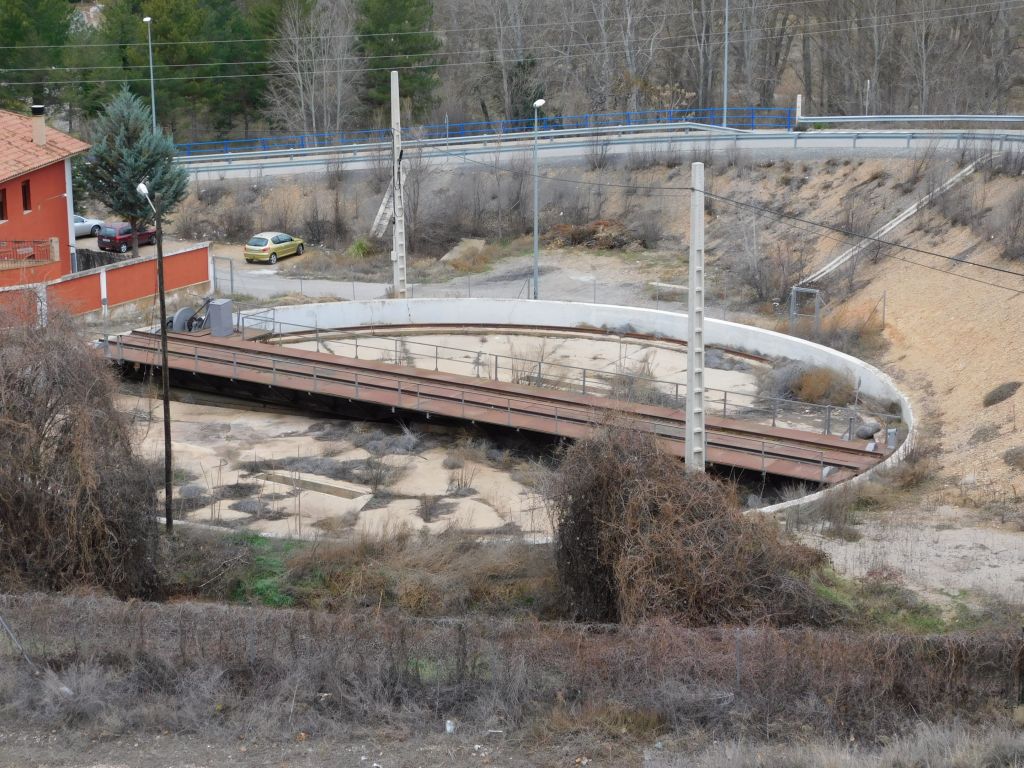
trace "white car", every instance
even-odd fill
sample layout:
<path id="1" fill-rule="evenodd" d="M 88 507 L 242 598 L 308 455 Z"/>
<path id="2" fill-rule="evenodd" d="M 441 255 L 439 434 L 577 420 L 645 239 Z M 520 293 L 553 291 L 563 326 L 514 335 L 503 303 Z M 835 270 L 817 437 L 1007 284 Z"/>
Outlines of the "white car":
<path id="1" fill-rule="evenodd" d="M 76 214 L 73 218 L 74 233 L 76 238 L 86 236 L 97 236 L 104 223 L 100 220 L 91 218 L 87 218 Z"/>

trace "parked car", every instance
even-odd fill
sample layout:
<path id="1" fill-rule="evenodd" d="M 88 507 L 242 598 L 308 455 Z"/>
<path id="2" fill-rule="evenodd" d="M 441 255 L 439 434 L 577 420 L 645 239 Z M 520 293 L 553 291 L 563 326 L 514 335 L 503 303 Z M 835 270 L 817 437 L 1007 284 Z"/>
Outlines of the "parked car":
<path id="1" fill-rule="evenodd" d="M 113 251 L 124 253 L 131 249 L 132 227 L 128 222 L 113 222 L 102 225 L 97 241 L 100 250 Z M 138 231 L 138 242 L 140 246 L 154 243 L 156 238 L 156 229 L 144 228 Z"/>
<path id="2" fill-rule="evenodd" d="M 102 220 L 84 217 L 75 213 L 73 219 L 74 233 L 76 237 L 90 236 L 94 237 L 98 236 L 103 225 Z"/>
<path id="3" fill-rule="evenodd" d="M 244 251 L 245 260 L 251 263 L 255 261 L 266 261 L 272 264 L 276 264 L 279 258 L 291 255 L 298 255 L 304 252 L 304 240 L 279 232 L 261 232 L 250 239 L 245 246 Z"/>

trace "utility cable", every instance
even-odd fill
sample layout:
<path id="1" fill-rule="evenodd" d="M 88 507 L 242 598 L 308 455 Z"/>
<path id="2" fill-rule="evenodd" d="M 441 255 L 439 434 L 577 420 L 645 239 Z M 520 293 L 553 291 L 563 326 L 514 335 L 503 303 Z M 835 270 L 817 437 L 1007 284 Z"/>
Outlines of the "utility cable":
<path id="1" fill-rule="evenodd" d="M 906 21 L 894 22 L 889 24 L 919 23 L 934 20 L 928 13 L 901 12 L 874 16 L 853 17 L 812 24 L 816 33 L 839 31 L 852 24 L 865 29 L 873 25 L 863 25 L 859 22 L 882 20 L 912 17 Z M 357 34 L 272 38 L 256 40 L 211 40 L 167 41 L 161 45 L 207 45 L 264 41 L 268 42 L 321 41 L 362 37 Z M 317 63 L 318 58 L 290 59 L 284 62 L 274 59 L 223 62 L 154 64 L 154 69 L 206 66 L 240 66 L 307 63 Z M 148 68 L 147 61 L 136 64 L 2 68 L 1 72 L 69 71 L 90 71 L 94 70 Z M 952 18 L 982 14 L 987 6 L 1003 6 L 1006 0 L 991 0 L 987 3 L 975 3 L 936 10 L 936 19 Z M 682 46 L 695 48 L 718 42 L 717 38 L 724 38 L 724 31 L 715 30 L 702 37 L 696 34 L 671 36 L 664 39 L 670 41 L 696 40 L 697 44 Z M 743 33 L 746 42 L 778 37 L 777 26 L 745 26 Z M 418 54 L 396 53 L 338 57 L 337 61 L 361 61 L 409 57 Z M 477 48 L 459 51 L 440 51 L 432 55 L 447 56 L 496 54 L 499 48 Z M 516 47 L 514 51 L 521 59 L 523 53 L 538 50 L 551 50 L 552 46 L 548 44 Z M 559 52 L 567 48 L 594 48 L 594 42 L 583 41 L 562 43 Z M 146 43 L 104 43 L 95 45 L 121 47 L 146 46 Z M 609 48 L 612 53 L 624 52 L 625 42 L 618 41 Z M 32 46 L 0 46 L 0 50 L 9 49 L 24 50 Z M 949 15 L 949 10 L 975 9 L 968 13 Z M 795 33 L 810 25 L 794 25 L 789 31 Z M 564 21 L 541 25 L 565 27 Z M 429 32 L 404 32 L 393 35 L 414 34 L 432 34 Z M 766 35 L 750 35 L 752 31 L 773 33 Z M 75 44 L 65 44 L 64 49 L 80 47 Z M 612 17 L 601 22 L 623 20 Z M 1023 0 L 1009 0 L 1015 4 L 1021 4 Z M 688 14 L 688 11 L 664 15 Z M 154 47 L 161 43 L 154 41 Z M 615 46 L 622 46 L 621 52 Z"/>
<path id="2" fill-rule="evenodd" d="M 473 32 L 502 32 L 513 25 L 494 24 L 471 27 L 437 28 L 422 30 L 400 30 L 384 32 L 357 33 L 353 32 L 330 35 L 296 36 L 261 38 L 236 38 L 201 40 L 153 41 L 153 47 L 176 46 L 198 44 L 217 44 L 271 42 L 300 42 L 319 39 L 353 39 L 382 37 L 395 38 L 417 35 L 458 36 Z M 599 16 L 594 12 L 572 19 L 574 24 L 597 23 L 605 24 L 620 21 L 640 22 L 691 15 L 691 10 L 681 10 L 630 16 Z M 74 43 L 54 44 L 14 45 L 0 46 L 0 50 L 18 49 L 23 50 L 60 48 L 147 47 L 148 42 L 135 42 Z M 797 6 L 815 6 L 820 0 L 789 0 L 763 6 L 758 10 L 765 11 L 791 9 Z M 518 30 L 534 30 L 552 27 L 564 28 L 568 22 L 564 19 L 556 22 L 531 22 L 518 25 Z M 830 23 L 850 24 L 868 18 L 878 18 L 877 15 L 834 20 Z M 1003 6 L 1005 2 L 988 2 L 957 6 L 952 8 Z M 715 30 L 708 33 L 709 36 L 724 35 L 724 32 Z M 949 9 L 934 9 L 941 12 Z"/>
<path id="3" fill-rule="evenodd" d="M 942 259 L 957 265 L 963 265 L 1024 279 L 1024 273 L 996 266 L 963 260 L 933 251 L 854 232 L 838 226 L 824 223 L 764 206 L 738 200 L 703 190 L 704 196 L 718 201 L 778 218 L 786 225 L 809 234 L 822 230 L 843 236 L 839 239 L 833 235 L 819 235 L 841 244 L 852 246 L 868 241 L 893 249 Z M 494 164 L 475 160 L 455 153 L 438 152 L 443 155 L 497 172 L 537 179 L 542 181 L 587 186 L 637 189 L 651 191 L 655 197 L 683 197 L 694 191 L 692 186 L 676 187 L 639 185 L 555 177 L 512 168 L 500 167 Z M 939 272 L 943 274 L 1019 294 L 1024 293 L 1024 288 L 1018 289 L 925 264 L 890 252 L 890 257 L 908 264 Z"/>
<path id="4" fill-rule="evenodd" d="M 344 67 L 331 69 L 302 71 L 302 74 L 318 76 L 336 74 L 429 69 L 521 63 L 521 58 L 503 59 L 486 58 L 471 61 L 451 62 L 438 62 L 378 67 Z M 976 3 L 961 7 L 975 9 L 965 13 L 952 13 L 923 17 L 919 16 L 902 21 L 858 25 L 858 29 L 868 29 L 968 17 L 982 13 L 984 8 L 991 6 L 1003 7 L 1003 0 L 986 3 Z M 92 84 L 96 85 L 131 82 L 149 82 L 149 77 L 128 77 L 124 78 L 94 78 L 32 81 L 3 81 L 4 85 L 69 85 Z M 280 76 L 279 72 L 250 73 L 163 77 L 154 79 L 160 82 L 209 80 Z M 575 44 L 589 49 L 579 53 L 556 53 L 546 56 L 529 57 L 534 62 L 583 58 L 594 55 L 591 45 L 583 43 Z M 710 42 L 700 42 L 659 47 L 659 51 L 678 51 L 706 47 Z M 624 43 L 619 43 L 608 51 L 614 54 L 624 53 L 628 49 Z M 757 36 L 747 36 L 748 41 L 775 38 L 776 34 Z M 816 33 L 827 32 L 823 24 L 815 24 L 810 29 Z M 852 20 L 831 23 L 838 25 L 835 31 L 842 31 Z M 407 54 L 403 55 L 432 55 L 440 57 L 447 55 L 442 50 L 434 54 Z M 1024 6 L 1024 0 L 1012 0 L 1015 7 Z M 148 68 L 148 64 L 138 64 L 128 68 Z M 77 70 L 92 71 L 97 67 L 84 67 Z M 210 44 L 218 41 L 200 41 L 195 44 Z M 895 17 L 909 15 L 905 13 L 889 15 Z M 217 66 L 225 66 L 231 63 L 218 63 Z M 55 70 L 49 67 L 36 69 Z M 173 66 L 197 66 L 191 64 Z M 479 53 L 492 52 L 485 49 Z M 392 57 L 390 53 L 381 56 Z"/>

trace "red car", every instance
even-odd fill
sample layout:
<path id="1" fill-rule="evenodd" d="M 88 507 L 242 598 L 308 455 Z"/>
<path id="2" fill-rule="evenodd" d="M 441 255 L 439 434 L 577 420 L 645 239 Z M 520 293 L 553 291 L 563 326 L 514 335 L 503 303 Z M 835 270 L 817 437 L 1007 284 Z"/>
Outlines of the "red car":
<path id="1" fill-rule="evenodd" d="M 125 253 L 131 248 L 132 232 L 131 224 L 125 222 L 104 223 L 96 241 L 100 250 Z M 138 242 L 140 246 L 154 243 L 156 238 L 156 229 L 144 228 L 138 231 Z"/>

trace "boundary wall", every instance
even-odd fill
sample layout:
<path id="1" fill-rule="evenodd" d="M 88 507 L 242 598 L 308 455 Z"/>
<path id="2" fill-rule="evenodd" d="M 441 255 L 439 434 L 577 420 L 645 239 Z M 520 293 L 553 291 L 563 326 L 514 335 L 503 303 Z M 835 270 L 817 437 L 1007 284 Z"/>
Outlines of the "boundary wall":
<path id="1" fill-rule="evenodd" d="M 632 332 L 685 341 L 688 331 L 688 319 L 685 314 L 642 308 L 569 302 L 501 299 L 450 299 L 446 298 L 337 302 L 301 305 L 238 313 L 238 325 L 242 330 L 251 328 L 278 333 L 298 332 L 314 328 L 381 327 L 396 325 L 471 325 L 494 326 L 508 325 L 574 329 L 603 329 L 610 333 Z M 865 396 L 895 403 L 908 432 L 906 439 L 888 459 L 865 473 L 839 486 L 844 487 L 863 482 L 875 472 L 898 463 L 913 446 L 917 428 L 911 403 L 888 374 L 862 360 L 814 342 L 765 329 L 711 318 L 705 320 L 706 344 L 769 357 L 797 360 L 811 365 L 826 367 L 849 375 Z M 799 499 L 763 508 L 768 513 L 815 502 L 835 488 Z"/>
<path id="2" fill-rule="evenodd" d="M 77 316 L 101 311 L 106 317 L 111 308 L 154 296 L 158 293 L 157 284 L 156 255 L 151 255 L 76 273 L 52 280 L 0 290 L 0 304 L 4 303 L 4 293 L 35 294 L 38 298 L 38 320 L 43 323 L 49 311 L 59 308 Z M 202 243 L 164 255 L 165 290 L 169 292 L 209 282 L 210 278 L 209 243 Z"/>

